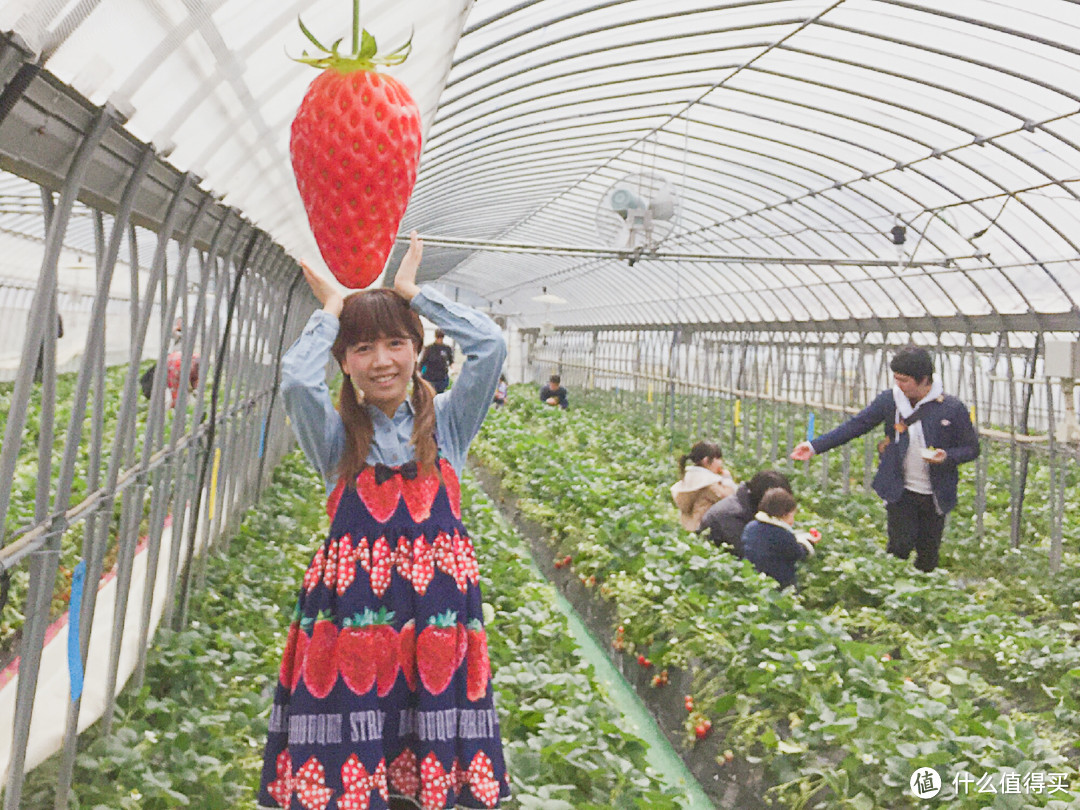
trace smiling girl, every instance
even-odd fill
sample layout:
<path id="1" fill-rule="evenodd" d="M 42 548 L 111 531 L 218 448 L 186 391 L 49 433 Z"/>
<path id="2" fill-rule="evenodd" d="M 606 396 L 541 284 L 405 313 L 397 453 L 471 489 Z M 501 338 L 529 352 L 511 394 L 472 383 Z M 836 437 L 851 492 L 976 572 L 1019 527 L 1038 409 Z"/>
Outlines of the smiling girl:
<path id="1" fill-rule="evenodd" d="M 327 485 L 331 530 L 307 569 L 288 636 L 271 713 L 259 798 L 260 807 L 304 808 L 494 808 L 509 792 L 493 699 L 476 556 L 460 515 L 458 475 L 492 400 L 506 352 L 500 330 L 489 318 L 414 283 L 423 247 L 414 232 L 391 289 L 376 289 L 343 296 L 338 287 L 304 264 L 304 277 L 321 304 L 282 361 L 282 397 L 300 445 Z M 417 360 L 423 341 L 422 314 L 457 342 L 467 358 L 453 389 L 437 396 L 418 373 Z M 324 373 L 331 355 L 345 375 L 337 410 L 332 404 Z"/>

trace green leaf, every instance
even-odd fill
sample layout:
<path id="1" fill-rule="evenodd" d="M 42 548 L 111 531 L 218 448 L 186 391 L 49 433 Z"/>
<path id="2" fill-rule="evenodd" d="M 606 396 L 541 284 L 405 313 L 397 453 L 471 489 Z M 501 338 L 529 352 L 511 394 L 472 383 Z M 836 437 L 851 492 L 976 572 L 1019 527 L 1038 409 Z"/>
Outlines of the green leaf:
<path id="1" fill-rule="evenodd" d="M 951 687 L 946 684 L 938 682 L 932 682 L 927 689 L 929 695 L 936 700 L 945 697 L 951 693 Z"/>
<path id="2" fill-rule="evenodd" d="M 959 667 L 953 666 L 946 671 L 945 676 L 951 683 L 956 685 L 965 684 L 968 682 L 968 675 L 967 671 Z"/>
<path id="3" fill-rule="evenodd" d="M 358 57 L 362 59 L 371 59 L 376 55 L 377 51 L 376 41 L 373 35 L 365 29 L 362 33 L 361 38 L 361 45 L 359 50 Z"/>

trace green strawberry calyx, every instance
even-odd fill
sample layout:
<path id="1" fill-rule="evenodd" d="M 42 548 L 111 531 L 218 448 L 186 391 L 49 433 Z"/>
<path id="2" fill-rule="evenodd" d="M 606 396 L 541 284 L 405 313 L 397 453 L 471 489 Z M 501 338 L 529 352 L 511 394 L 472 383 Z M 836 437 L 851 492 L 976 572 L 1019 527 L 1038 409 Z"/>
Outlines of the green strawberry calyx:
<path id="1" fill-rule="evenodd" d="M 375 37 L 360 25 L 360 0 L 354 0 L 353 16 L 352 49 L 350 53 L 344 54 L 339 51 L 343 38 L 339 38 L 328 48 L 319 41 L 305 25 L 298 15 L 298 21 L 301 31 L 320 53 L 310 56 L 306 50 L 295 61 L 323 70 L 332 70 L 344 74 L 360 71 L 373 71 L 379 66 L 391 66 L 403 63 L 412 51 L 412 33 L 406 42 L 390 53 L 378 55 Z"/>
<path id="2" fill-rule="evenodd" d="M 447 610 L 446 612 L 438 615 L 429 617 L 427 625 L 439 628 L 452 628 L 456 626 L 457 622 L 457 611 Z"/>

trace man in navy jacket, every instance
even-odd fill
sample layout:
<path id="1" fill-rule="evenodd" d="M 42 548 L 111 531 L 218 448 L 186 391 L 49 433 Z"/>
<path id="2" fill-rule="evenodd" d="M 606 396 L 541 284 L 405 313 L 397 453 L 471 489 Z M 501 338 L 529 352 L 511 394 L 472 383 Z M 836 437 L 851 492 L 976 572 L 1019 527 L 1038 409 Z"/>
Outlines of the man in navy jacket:
<path id="1" fill-rule="evenodd" d="M 974 460 L 980 453 L 978 436 L 971 422 L 968 409 L 958 398 L 943 394 L 940 382 L 934 380 L 932 359 L 926 349 L 909 346 L 896 354 L 890 364 L 894 377 L 894 387 L 879 394 L 868 407 L 832 431 L 795 447 L 791 455 L 793 460 L 805 460 L 867 433 L 883 422 L 886 437 L 879 445 L 879 466 L 873 482 L 874 489 L 886 502 L 888 518 L 888 552 L 904 560 L 916 551 L 916 567 L 924 571 L 933 571 L 937 564 L 946 515 L 957 503 L 958 465 Z"/>

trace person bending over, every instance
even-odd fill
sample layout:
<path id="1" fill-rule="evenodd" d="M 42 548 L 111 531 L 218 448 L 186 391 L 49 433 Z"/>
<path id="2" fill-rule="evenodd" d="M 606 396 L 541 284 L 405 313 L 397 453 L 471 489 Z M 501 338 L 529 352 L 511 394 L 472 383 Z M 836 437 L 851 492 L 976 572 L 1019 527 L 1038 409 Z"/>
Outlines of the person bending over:
<path id="1" fill-rule="evenodd" d="M 735 483 L 729 472 L 725 468 L 720 447 L 717 443 L 703 441 L 695 444 L 688 453 L 680 458 L 681 480 L 671 486 L 671 494 L 680 514 L 680 523 L 687 531 L 698 532 L 702 527 L 702 517 L 713 504 L 735 492 Z M 693 463 L 687 468 L 687 461 Z"/>
<path id="2" fill-rule="evenodd" d="M 715 545 L 728 548 L 738 557 L 742 556 L 742 532 L 758 510 L 761 499 L 770 488 L 778 487 L 792 493 L 792 486 L 786 475 L 775 470 L 767 469 L 758 472 L 747 482 L 743 483 L 731 494 L 709 507 L 702 518 L 700 529 L 709 531 L 709 538 Z"/>
<path id="3" fill-rule="evenodd" d="M 806 537 L 796 536 L 793 530 L 797 504 L 793 495 L 782 487 L 769 489 L 762 498 L 754 519 L 746 527 L 742 536 L 743 555 L 758 571 L 776 579 L 781 589 L 797 584 L 796 567 L 798 562 L 814 552 L 814 541 Z"/>
<path id="4" fill-rule="evenodd" d="M 567 390 L 561 386 L 561 377 L 557 374 L 552 374 L 548 383 L 540 389 L 540 400 L 551 406 L 557 406 L 565 410 L 568 409 Z"/>

